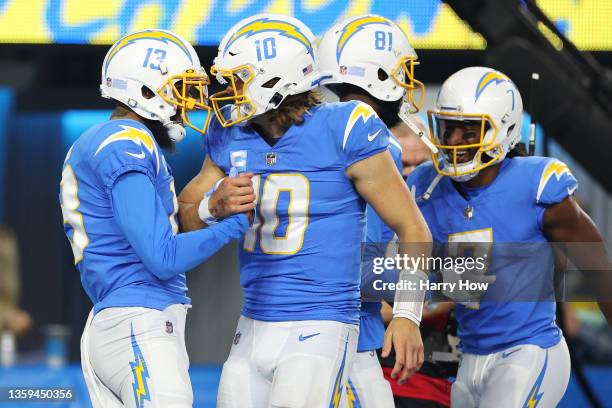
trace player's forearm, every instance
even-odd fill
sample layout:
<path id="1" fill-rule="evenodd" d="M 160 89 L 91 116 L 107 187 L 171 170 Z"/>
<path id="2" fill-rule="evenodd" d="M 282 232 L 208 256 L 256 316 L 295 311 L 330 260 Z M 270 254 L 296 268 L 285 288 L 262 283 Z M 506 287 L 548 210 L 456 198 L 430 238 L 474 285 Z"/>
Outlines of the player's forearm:
<path id="1" fill-rule="evenodd" d="M 242 236 L 249 226 L 245 215 L 230 217 L 208 228 L 191 232 L 168 237 L 160 237 L 156 245 L 149 251 L 143 251 L 143 262 L 154 275 L 163 280 L 169 279 L 179 274 L 184 273 L 196 267 L 207 260 L 229 242 Z"/>
<path id="2" fill-rule="evenodd" d="M 562 248 L 574 267 L 581 271 L 585 279 L 593 290 L 602 312 L 611 326 L 612 324 L 612 266 L 609 255 L 600 232 L 595 224 L 591 219 L 578 205 L 572 197 L 568 197 L 564 201 L 548 208 L 544 215 L 544 231 L 549 241 L 562 243 Z"/>
<path id="3" fill-rule="evenodd" d="M 207 225 L 201 220 L 198 212 L 198 208 L 199 204 L 179 202 L 179 212 L 178 214 L 181 232 L 188 232 L 198 230 L 206 227 Z"/>
<path id="4" fill-rule="evenodd" d="M 398 228 L 396 232 L 398 236 L 399 244 L 398 253 L 402 258 L 405 255 L 415 260 L 421 258 L 430 256 L 432 249 L 432 238 L 431 233 L 420 212 L 417 214 L 412 214 L 411 220 L 415 220 L 411 223 L 404 223 Z"/>
<path id="5" fill-rule="evenodd" d="M 419 325 L 421 320 L 424 300 L 426 291 L 422 288 L 422 282 L 427 279 L 428 269 L 426 268 L 427 262 L 418 262 L 430 256 L 432 251 L 432 242 L 431 233 L 419 211 L 418 214 L 412 214 L 413 225 L 405 225 L 397 230 L 399 241 L 398 256 L 402 259 L 411 259 L 413 267 L 400 266 L 398 281 L 409 286 L 402 286 L 395 292 L 393 309 L 394 317 L 407 318 L 417 325 Z"/>
<path id="6" fill-rule="evenodd" d="M 210 190 L 220 180 L 225 176 L 222 170 L 207 156 L 204 162 L 201 170 L 184 188 L 178 196 L 179 208 L 178 216 L 181 232 L 187 232 L 197 230 L 206 227 L 206 223 L 202 221 L 199 212 L 199 206 L 206 192 Z"/>
<path id="7" fill-rule="evenodd" d="M 166 210 L 149 178 L 142 173 L 129 173 L 119 178 L 112 189 L 113 214 L 118 225 L 142 262 L 152 274 L 163 280 L 188 271 L 203 262 L 231 240 L 240 237 L 248 227 L 248 221 L 245 215 L 230 217 L 217 225 L 201 230 L 177 235 L 173 234 Z"/>

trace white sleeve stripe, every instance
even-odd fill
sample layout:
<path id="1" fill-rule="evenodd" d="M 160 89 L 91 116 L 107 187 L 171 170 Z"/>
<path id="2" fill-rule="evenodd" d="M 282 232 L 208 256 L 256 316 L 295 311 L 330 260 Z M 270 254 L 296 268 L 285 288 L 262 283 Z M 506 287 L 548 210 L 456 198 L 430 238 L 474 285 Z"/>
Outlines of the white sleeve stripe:
<path id="1" fill-rule="evenodd" d="M 354 126 L 359 118 L 362 118 L 365 124 L 372 116 L 377 116 L 373 109 L 368 105 L 364 103 L 360 102 L 352 111 L 347 123 L 345 129 L 342 146 L 343 152 L 348 139 L 348 138 Z"/>
<path id="2" fill-rule="evenodd" d="M 547 164 L 543 171 L 541 175 L 537 193 L 536 196 L 536 202 L 539 203 L 543 192 L 550 179 L 555 176 L 557 180 L 560 180 L 563 174 L 567 174 L 571 175 L 569 168 L 564 163 L 557 160 L 553 160 Z"/>
<path id="3" fill-rule="evenodd" d="M 389 137 L 389 143 L 393 145 L 400 150 L 401 153 L 402 149 L 402 148 L 399 142 L 393 137 Z"/>
<path id="4" fill-rule="evenodd" d="M 343 151 L 344 151 L 347 140 L 351 130 L 352 130 L 352 125 L 350 129 L 347 125 L 347 127 L 344 134 L 342 146 Z"/>

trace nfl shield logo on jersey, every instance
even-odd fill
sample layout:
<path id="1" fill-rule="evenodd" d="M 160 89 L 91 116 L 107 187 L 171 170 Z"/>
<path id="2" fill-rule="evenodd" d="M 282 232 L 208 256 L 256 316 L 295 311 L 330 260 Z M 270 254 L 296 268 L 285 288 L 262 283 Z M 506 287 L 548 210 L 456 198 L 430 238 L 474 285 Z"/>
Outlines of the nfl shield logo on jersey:
<path id="1" fill-rule="evenodd" d="M 266 153 L 266 165 L 271 166 L 275 165 L 277 161 L 277 157 L 276 153 L 272 152 L 268 152 L 270 153 Z"/>

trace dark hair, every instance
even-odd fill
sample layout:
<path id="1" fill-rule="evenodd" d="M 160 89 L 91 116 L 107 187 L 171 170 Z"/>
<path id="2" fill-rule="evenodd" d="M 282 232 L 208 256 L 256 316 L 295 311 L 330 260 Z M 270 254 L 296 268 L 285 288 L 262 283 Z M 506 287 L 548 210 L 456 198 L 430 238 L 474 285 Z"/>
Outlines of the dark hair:
<path id="1" fill-rule="evenodd" d="M 301 125 L 304 121 L 303 114 L 309 109 L 317 105 L 321 104 L 321 97 L 318 92 L 312 90 L 310 91 L 294 95 L 290 95 L 285 98 L 277 108 L 269 111 L 264 114 L 269 121 L 277 123 L 283 129 L 288 129 L 293 125 Z"/>
<path id="2" fill-rule="evenodd" d="M 506 156 L 507 158 L 520 157 L 524 157 L 528 156 L 528 154 L 525 143 L 519 142 L 514 147 L 514 148 L 509 151 Z"/>
<path id="3" fill-rule="evenodd" d="M 326 87 L 340 98 L 342 98 L 349 94 L 357 94 L 365 96 L 376 102 L 377 106 L 372 106 L 378 115 L 388 128 L 392 128 L 398 125 L 401 120 L 398 115 L 402 103 L 402 99 L 395 101 L 384 101 L 374 97 L 370 93 L 358 86 L 351 84 L 341 83 L 343 84 L 331 84 Z"/>

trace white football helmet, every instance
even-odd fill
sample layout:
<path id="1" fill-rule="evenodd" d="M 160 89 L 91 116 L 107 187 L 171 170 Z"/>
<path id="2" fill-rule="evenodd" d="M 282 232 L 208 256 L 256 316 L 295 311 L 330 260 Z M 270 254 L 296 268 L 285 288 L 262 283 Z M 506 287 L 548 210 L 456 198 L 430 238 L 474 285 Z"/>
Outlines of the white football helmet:
<path id="1" fill-rule="evenodd" d="M 374 98 L 384 101 L 396 101 L 403 97 L 406 109 L 411 113 L 418 112 L 422 103 L 424 94 L 424 84 L 414 78 L 414 68 L 418 63 L 418 57 L 403 31 L 392 21 L 378 15 L 363 15 L 346 19 L 336 24 L 323 35 L 318 47 L 319 68 L 321 72 L 321 84 L 348 83 L 359 87 L 370 93 Z"/>
<path id="2" fill-rule="evenodd" d="M 228 89 L 211 95 L 210 99 L 217 118 L 224 127 L 239 123 L 278 107 L 287 96 L 305 92 L 317 87 L 319 78 L 314 47 L 315 37 L 307 26 L 293 17 L 269 14 L 261 14 L 244 19 L 232 27 L 221 41 L 211 72 L 221 84 L 231 84 Z M 222 104 L 234 104 L 230 110 L 221 110 Z"/>
<path id="3" fill-rule="evenodd" d="M 193 47 L 178 35 L 166 30 L 146 30 L 133 33 L 123 37 L 114 44 L 107 53 L 102 66 L 102 78 L 100 89 L 103 97 L 116 100 L 126 105 L 142 118 L 161 122 L 168 131 L 169 137 L 176 142 L 182 140 L 186 133 L 183 124 L 171 119 L 179 109 L 183 123 L 202 133 L 206 131 L 210 114 L 206 115 L 206 122 L 201 126 L 197 126 L 189 120 L 188 112 L 196 109 L 211 110 L 207 105 L 207 86 L 210 82 Z"/>
<path id="4" fill-rule="evenodd" d="M 436 109 L 428 112 L 429 124 L 433 143 L 440 152 L 432 154 L 434 163 L 439 174 L 452 177 L 455 181 L 466 181 L 476 176 L 480 170 L 502 161 L 506 155 L 520 140 L 523 106 L 520 94 L 514 83 L 504 74 L 491 68 L 481 67 L 470 67 L 461 70 L 450 76 L 442 85 L 436 101 Z M 477 122 L 480 126 L 480 138 L 478 144 L 451 146 L 444 144 L 444 134 L 447 127 L 447 121 Z M 479 148 L 473 159 L 465 163 L 457 163 L 457 151 L 476 147 Z M 443 160 L 443 167 L 438 166 L 440 154 Z"/>

